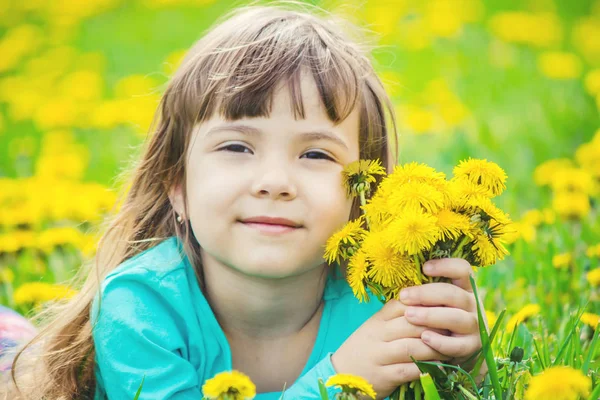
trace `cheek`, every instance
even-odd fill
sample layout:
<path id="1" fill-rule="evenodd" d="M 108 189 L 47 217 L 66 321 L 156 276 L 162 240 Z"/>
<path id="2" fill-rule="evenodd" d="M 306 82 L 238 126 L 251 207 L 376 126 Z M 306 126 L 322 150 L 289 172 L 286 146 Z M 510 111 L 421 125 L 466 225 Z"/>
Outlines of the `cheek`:
<path id="1" fill-rule="evenodd" d="M 346 196 L 345 188 L 342 185 L 341 178 L 335 176 L 321 184 L 313 186 L 314 193 L 311 197 L 311 208 L 315 211 L 313 215 L 317 223 L 322 225 L 328 237 L 343 226 L 349 219 L 352 204 L 352 200 Z"/>

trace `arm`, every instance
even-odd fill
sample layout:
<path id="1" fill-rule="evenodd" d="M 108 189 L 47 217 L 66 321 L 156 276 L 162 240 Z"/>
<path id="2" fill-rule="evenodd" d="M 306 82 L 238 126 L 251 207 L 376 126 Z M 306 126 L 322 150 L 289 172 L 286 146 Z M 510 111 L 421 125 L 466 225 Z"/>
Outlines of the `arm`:
<path id="1" fill-rule="evenodd" d="M 171 309 L 167 300 L 139 278 L 133 276 L 111 281 L 103 288 L 101 302 L 94 301 L 91 321 L 93 328 L 92 332 L 96 354 L 96 368 L 100 375 L 109 399 L 133 399 L 144 377 L 144 383 L 139 399 L 202 399 L 196 370 L 192 364 L 181 355 L 185 350 L 185 343 L 175 319 L 177 314 Z M 100 317 L 94 326 L 96 316 Z M 97 305 L 101 306 L 98 315 Z"/>

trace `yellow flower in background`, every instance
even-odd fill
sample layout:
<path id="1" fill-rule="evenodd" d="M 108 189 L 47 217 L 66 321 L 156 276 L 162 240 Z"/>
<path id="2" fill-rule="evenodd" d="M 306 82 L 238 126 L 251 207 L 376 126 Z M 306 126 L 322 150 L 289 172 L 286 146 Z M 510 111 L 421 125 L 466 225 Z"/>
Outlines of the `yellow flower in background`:
<path id="1" fill-rule="evenodd" d="M 599 244 L 589 246 L 586 250 L 586 256 L 589 257 L 600 257 L 600 243 L 597 243 Z"/>
<path id="2" fill-rule="evenodd" d="M 14 253 L 20 250 L 28 248 L 35 248 L 37 242 L 36 238 L 36 234 L 32 231 L 26 230 L 16 230 L 8 233 L 0 234 L 0 253 Z"/>
<path id="3" fill-rule="evenodd" d="M 530 224 L 536 227 L 540 225 L 544 222 L 544 216 L 541 210 L 533 209 L 529 210 L 524 213 L 522 219 L 521 217 L 521 222 Z"/>
<path id="4" fill-rule="evenodd" d="M 216 375 L 204 383 L 202 390 L 205 397 L 212 400 L 244 400 L 253 399 L 256 395 L 256 387 L 249 377 L 238 371 L 233 370 L 229 372 L 223 372 Z"/>
<path id="5" fill-rule="evenodd" d="M 337 387 L 341 389 L 342 393 L 346 393 L 358 396 L 365 396 L 371 399 L 376 399 L 376 393 L 370 383 L 365 379 L 359 376 L 348 374 L 336 374 L 328 379 L 325 385 L 328 387 Z M 357 400 L 360 397 L 356 397 Z"/>
<path id="6" fill-rule="evenodd" d="M 52 300 L 69 299 L 75 295 L 77 291 L 65 285 L 57 284 L 53 284 L 42 282 L 32 282 L 23 284 L 16 289 L 13 294 L 15 305 L 22 306 L 38 305 Z"/>
<path id="7" fill-rule="evenodd" d="M 585 324 L 590 326 L 591 328 L 596 329 L 600 320 L 600 315 L 584 312 L 581 316 L 581 322 Z"/>
<path id="8" fill-rule="evenodd" d="M 505 181 L 506 183 L 507 176 L 503 169 L 493 162 L 489 162 L 486 160 L 469 158 L 468 160 L 463 160 L 454 168 L 453 172 L 456 179 L 460 180 L 464 179 L 470 182 L 471 184 L 483 187 L 488 192 L 490 197 L 499 196 L 506 188 Z"/>
<path id="9" fill-rule="evenodd" d="M 589 397 L 591 386 L 591 378 L 583 374 L 582 371 L 565 366 L 557 366 L 548 368 L 538 375 L 532 377 L 525 395 L 525 400 L 551 400 L 576 400 Z"/>
<path id="10" fill-rule="evenodd" d="M 77 248 L 83 247 L 84 240 L 84 234 L 79 230 L 73 227 L 58 227 L 44 230 L 38 235 L 37 242 L 38 248 L 48 254 L 52 252 L 56 246 L 72 245 Z"/>
<path id="11" fill-rule="evenodd" d="M 595 96 L 600 94 L 600 67 L 587 73 L 584 81 L 584 85 L 586 90 L 590 95 Z"/>
<path id="12" fill-rule="evenodd" d="M 518 324 L 525 321 L 530 318 L 539 314 L 542 308 L 537 304 L 527 304 L 520 310 L 516 314 L 511 317 L 507 323 L 507 330 L 512 331 L 516 328 Z"/>
<path id="13" fill-rule="evenodd" d="M 84 70 L 80 70 L 71 73 L 63 78 L 59 85 L 58 91 L 61 96 L 74 99 L 80 101 L 92 101 L 100 99 L 103 95 L 104 81 L 102 77 L 98 72 Z"/>
<path id="14" fill-rule="evenodd" d="M 595 286 L 600 286 L 600 268 L 596 268 L 586 273 L 586 278 L 590 284 L 592 286 L 597 287 Z"/>
<path id="15" fill-rule="evenodd" d="M 365 280 L 366 280 L 369 267 L 369 263 L 367 259 L 367 255 L 363 250 L 359 250 L 349 260 L 346 279 L 347 279 L 349 285 L 353 291 L 355 297 L 361 302 L 368 301 L 368 296 L 365 285 Z"/>
<path id="16" fill-rule="evenodd" d="M 177 50 L 179 51 L 172 52 L 168 55 L 163 63 L 163 72 L 168 76 L 172 76 L 181 64 L 188 50 Z"/>
<path id="17" fill-rule="evenodd" d="M 537 47 L 550 47 L 557 44 L 562 40 L 563 34 L 563 30 L 560 18 L 556 14 L 548 12 L 542 13 L 530 13 L 522 11 L 509 11 L 497 13 L 490 18 L 489 23 L 489 28 L 493 34 L 504 41 L 525 44 Z"/>
<path id="18" fill-rule="evenodd" d="M 498 316 L 497 315 L 495 312 L 489 310 L 485 310 L 486 317 L 488 324 L 488 328 L 492 329 L 497 321 Z"/>
<path id="19" fill-rule="evenodd" d="M 595 134 L 592 140 L 579 146 L 575 153 L 575 157 L 580 166 L 590 174 L 597 179 L 600 179 L 600 128 Z M 596 187 L 598 184 L 596 181 Z"/>
<path id="20" fill-rule="evenodd" d="M 552 260 L 552 265 L 556 268 L 561 268 L 568 267 L 573 261 L 573 257 L 572 253 L 568 252 L 566 253 L 559 254 L 554 256 Z"/>
<path id="21" fill-rule="evenodd" d="M 550 186 L 554 192 L 580 192 L 589 195 L 594 195 L 598 193 L 598 184 L 590 172 L 581 168 L 564 168 L 556 171 L 555 172 Z"/>
<path id="22" fill-rule="evenodd" d="M 572 42 L 575 47 L 587 62 L 591 65 L 600 65 L 600 43 L 597 39 L 600 35 L 600 25 L 596 16 L 588 16 L 577 19 L 572 28 Z"/>
<path id="23" fill-rule="evenodd" d="M 582 70 L 582 63 L 578 56 L 572 53 L 553 51 L 555 52 L 546 52 L 541 54 L 538 58 L 538 67 L 541 73 L 547 77 L 553 79 L 574 79 L 580 77 Z"/>
<path id="24" fill-rule="evenodd" d="M 560 192 L 553 195 L 552 206 L 556 213 L 565 218 L 570 218 L 579 219 L 588 215 L 591 209 L 590 199 L 588 195 L 580 192 Z"/>
<path id="25" fill-rule="evenodd" d="M 0 268 L 0 284 L 12 284 L 14 281 L 15 275 L 13 271 L 7 267 L 3 267 L 5 268 Z"/>
<path id="26" fill-rule="evenodd" d="M 0 58 L 0 73 L 14 69 L 25 57 L 37 50 L 40 45 L 43 41 L 44 36 L 40 28 L 34 25 L 26 24 L 22 24 L 14 27 L 3 33 L 3 36 L 0 41 L 0 54 L 3 54 Z"/>
<path id="27" fill-rule="evenodd" d="M 118 81 L 113 88 L 115 97 L 128 99 L 129 98 L 137 96 L 142 96 L 155 93 L 157 92 L 159 84 L 156 80 L 149 76 L 137 74 L 122 78 Z"/>
<path id="28" fill-rule="evenodd" d="M 559 170 L 574 167 L 574 163 L 572 160 L 565 158 L 561 158 L 559 159 L 555 159 L 549 160 L 539 165 L 534 171 L 534 182 L 539 186 L 551 185 L 554 174 Z"/>

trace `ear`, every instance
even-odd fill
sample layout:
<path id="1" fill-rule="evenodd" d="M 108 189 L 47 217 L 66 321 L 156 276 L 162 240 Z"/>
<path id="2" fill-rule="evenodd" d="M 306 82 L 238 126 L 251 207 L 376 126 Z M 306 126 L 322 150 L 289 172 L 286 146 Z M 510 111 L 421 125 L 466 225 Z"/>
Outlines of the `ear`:
<path id="1" fill-rule="evenodd" d="M 184 204 L 185 204 L 183 195 L 182 184 L 174 185 L 169 192 L 169 199 L 173 208 L 179 215 L 184 216 L 185 209 Z"/>

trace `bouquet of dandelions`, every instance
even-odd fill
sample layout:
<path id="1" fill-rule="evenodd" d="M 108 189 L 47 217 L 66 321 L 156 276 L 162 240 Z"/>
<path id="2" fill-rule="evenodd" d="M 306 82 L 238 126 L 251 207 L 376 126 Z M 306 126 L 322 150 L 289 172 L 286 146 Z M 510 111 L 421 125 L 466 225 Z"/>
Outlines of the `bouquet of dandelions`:
<path id="1" fill-rule="evenodd" d="M 388 176 L 378 160 L 360 160 L 346 166 L 343 172 L 344 182 L 349 196 L 360 197 L 362 215 L 357 219 L 349 222 L 340 230 L 332 235 L 326 243 L 325 257 L 330 264 L 347 260 L 347 280 L 355 295 L 361 301 L 369 301 L 369 291 L 384 302 L 397 297 L 402 288 L 431 282 L 431 278 L 422 273 L 421 268 L 426 260 L 451 257 L 465 258 L 472 266 L 488 266 L 505 257 L 508 253 L 502 243 L 511 222 L 508 215 L 495 206 L 491 200 L 505 189 L 506 173 L 497 165 L 486 160 L 468 159 L 454 168 L 454 177 L 448 181 L 444 174 L 424 164 L 412 163 L 398 166 Z M 384 177 L 374 189 L 378 176 Z"/>
<path id="2" fill-rule="evenodd" d="M 368 301 L 371 293 L 384 303 L 397 297 L 402 288 L 444 279 L 428 277 L 422 273 L 422 266 L 426 260 L 451 257 L 464 258 L 473 266 L 489 266 L 509 254 L 503 245 L 503 238 L 509 234 L 511 222 L 508 215 L 495 206 L 491 200 L 505 189 L 506 174 L 499 166 L 485 160 L 467 159 L 454 168 L 453 177 L 447 181 L 445 175 L 424 164 L 412 163 L 398 166 L 388 176 L 378 160 L 360 160 L 349 165 L 343 170 L 344 183 L 349 195 L 361 199 L 361 217 L 347 223 L 343 228 L 331 236 L 326 244 L 325 257 L 330 264 L 347 262 L 346 278 L 356 297 L 361 301 Z M 421 399 L 421 381 L 400 387 L 390 398 L 402 398 L 406 396 Z M 435 378 L 439 369 L 416 362 L 423 372 L 428 371 Z M 464 387 L 453 385 L 451 391 L 458 389 L 464 392 Z M 481 356 L 475 367 L 477 372 L 483 360 Z M 448 386 L 436 381 L 436 386 L 441 389 Z M 445 375 L 440 380 L 448 383 L 449 376 Z"/>

